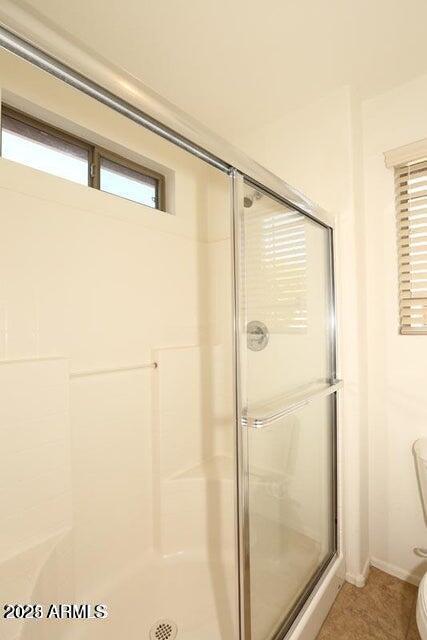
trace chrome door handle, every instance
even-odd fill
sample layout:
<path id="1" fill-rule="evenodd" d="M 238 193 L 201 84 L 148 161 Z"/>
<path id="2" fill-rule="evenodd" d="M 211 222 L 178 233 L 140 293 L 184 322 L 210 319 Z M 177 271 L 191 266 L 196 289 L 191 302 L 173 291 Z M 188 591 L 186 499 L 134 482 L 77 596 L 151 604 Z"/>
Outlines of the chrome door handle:
<path id="1" fill-rule="evenodd" d="M 299 399 L 286 403 L 279 409 L 270 413 L 250 415 L 247 414 L 242 416 L 242 426 L 246 426 L 257 429 L 264 428 L 273 424 L 288 415 L 309 404 L 316 399 L 330 395 L 338 391 L 343 387 L 343 380 L 335 380 L 333 383 L 319 390 L 307 393 L 305 397 L 300 397 Z"/>

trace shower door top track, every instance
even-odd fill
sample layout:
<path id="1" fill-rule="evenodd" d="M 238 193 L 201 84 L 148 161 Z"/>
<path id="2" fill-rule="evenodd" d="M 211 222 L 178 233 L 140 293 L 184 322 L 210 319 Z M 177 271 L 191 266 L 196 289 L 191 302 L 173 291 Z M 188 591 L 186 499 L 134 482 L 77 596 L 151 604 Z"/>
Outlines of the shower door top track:
<path id="1" fill-rule="evenodd" d="M 0 47 L 29 62 L 144 127 L 163 137 L 229 175 L 236 169 L 255 185 L 325 226 L 334 228 L 334 219 L 326 211 L 283 180 L 238 149 L 165 101 L 145 88 L 133 78 L 95 58 L 89 75 L 76 70 L 84 60 L 90 58 L 90 53 L 80 49 L 39 21 L 33 14 L 27 13 L 9 2 L 0 8 Z M 49 43 L 42 48 L 33 42 Z M 53 49 L 55 54 L 47 52 Z"/>

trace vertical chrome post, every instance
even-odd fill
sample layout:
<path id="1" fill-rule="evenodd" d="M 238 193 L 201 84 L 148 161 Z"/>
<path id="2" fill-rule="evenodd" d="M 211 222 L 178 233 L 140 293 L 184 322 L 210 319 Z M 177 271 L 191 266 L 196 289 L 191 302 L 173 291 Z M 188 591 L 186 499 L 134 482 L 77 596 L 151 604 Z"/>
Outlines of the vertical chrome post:
<path id="1" fill-rule="evenodd" d="M 331 367 L 331 374 L 334 382 L 341 373 L 338 366 L 338 349 L 337 340 L 338 336 L 337 325 L 337 312 L 336 289 L 335 273 L 336 257 L 336 253 L 334 229 L 330 226 L 329 231 L 330 272 L 330 294 L 331 316 L 330 349 Z M 337 553 L 340 553 L 340 547 L 341 543 L 339 530 L 341 515 L 339 512 L 339 493 L 340 489 L 338 485 L 339 480 L 338 473 L 339 438 L 338 425 L 338 406 L 339 398 L 337 392 L 334 396 L 332 421 L 333 419 L 332 466 L 331 472 L 332 476 L 332 496 L 334 515 L 334 529 L 333 533 L 334 537 L 333 543 Z"/>
<path id="2" fill-rule="evenodd" d="M 244 318 L 241 311 L 241 288 L 244 282 L 244 274 L 242 268 L 242 239 L 243 193 L 244 185 L 243 176 L 236 169 L 231 172 L 232 182 L 232 214 L 233 218 L 232 231 L 233 275 L 234 339 L 235 406 L 235 422 L 237 490 L 237 537 L 239 568 L 239 616 L 240 640 L 251 640 L 250 581 L 249 511 L 248 442 L 248 428 L 242 425 L 242 411 L 244 392 L 244 386 L 242 360 L 242 341 Z"/>

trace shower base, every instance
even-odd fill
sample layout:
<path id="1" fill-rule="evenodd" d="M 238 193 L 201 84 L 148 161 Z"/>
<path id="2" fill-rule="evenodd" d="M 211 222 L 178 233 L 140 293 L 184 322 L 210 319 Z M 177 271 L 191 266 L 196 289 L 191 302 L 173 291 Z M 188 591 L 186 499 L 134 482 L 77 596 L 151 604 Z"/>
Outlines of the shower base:
<path id="1" fill-rule="evenodd" d="M 202 555 L 183 553 L 165 557 L 153 553 L 104 589 L 75 600 L 107 604 L 109 617 L 101 620 L 41 621 L 27 620 L 23 626 L 9 627 L 7 640 L 88 640 L 116 640 L 121 637 L 130 640 L 149 640 L 151 631 L 156 624 L 165 619 L 175 623 L 178 629 L 177 640 L 234 640 L 238 637 L 237 624 L 237 577 L 235 560 L 232 555 L 210 560 Z M 253 594 L 257 599 L 257 618 L 253 627 L 254 640 L 263 640 L 268 634 L 271 621 L 277 619 L 286 606 L 286 600 L 295 597 L 301 571 L 310 572 L 318 559 L 319 548 L 316 542 L 295 532 L 283 531 L 288 551 L 282 556 L 279 567 L 273 558 L 258 556 L 259 570 L 254 578 Z"/>
<path id="2" fill-rule="evenodd" d="M 121 580 L 110 590 L 98 595 L 97 600 L 108 605 L 109 617 L 104 620 L 76 621 L 67 622 L 61 636 L 61 640 L 116 640 L 121 637 L 130 640 L 149 640 L 152 628 L 159 622 L 166 619 L 175 623 L 178 627 L 177 640 L 235 640 L 238 632 L 233 625 L 237 619 L 237 596 L 234 591 L 235 579 L 235 566 L 231 558 L 226 564 L 218 561 L 204 562 L 202 558 L 190 557 L 185 554 L 171 558 L 163 558 L 153 554 L 138 570 L 134 570 L 127 578 Z"/>

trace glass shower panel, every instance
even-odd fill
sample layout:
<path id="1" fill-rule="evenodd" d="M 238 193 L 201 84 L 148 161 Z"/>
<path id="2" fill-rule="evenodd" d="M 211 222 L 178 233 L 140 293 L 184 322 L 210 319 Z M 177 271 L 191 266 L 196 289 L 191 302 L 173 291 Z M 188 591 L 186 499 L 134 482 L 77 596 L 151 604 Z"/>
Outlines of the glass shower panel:
<path id="1" fill-rule="evenodd" d="M 269 342 L 267 348 L 258 350 L 247 349 L 247 394 L 250 405 L 266 399 L 271 402 L 277 394 L 280 404 L 284 395 L 295 395 L 317 390 L 329 383 L 331 376 L 331 325 L 329 235 L 326 229 L 298 212 L 252 188 L 247 187 L 244 212 L 244 267 L 245 289 L 244 309 L 247 324 L 248 342 L 251 338 L 251 323 L 259 322 L 266 327 Z"/>
<path id="2" fill-rule="evenodd" d="M 249 472 L 250 554 L 250 588 L 252 640 L 268 640 L 294 608 L 310 583 L 324 563 L 330 558 L 334 550 L 333 495 L 333 398 L 328 396 L 310 404 L 279 420 L 265 429 L 249 429 L 248 442 L 250 466 Z"/>
<path id="3" fill-rule="evenodd" d="M 246 584 L 250 615 L 245 625 L 251 628 L 250 640 L 269 640 L 284 626 L 289 625 L 317 577 L 335 552 L 335 397 L 331 390 L 334 383 L 333 319 L 330 234 L 327 228 L 245 183 L 241 227 L 241 250 L 242 290 L 240 299 L 242 330 L 241 359 L 243 419 L 246 446 L 245 459 L 247 489 L 249 574 Z"/>

